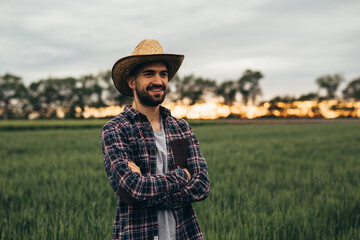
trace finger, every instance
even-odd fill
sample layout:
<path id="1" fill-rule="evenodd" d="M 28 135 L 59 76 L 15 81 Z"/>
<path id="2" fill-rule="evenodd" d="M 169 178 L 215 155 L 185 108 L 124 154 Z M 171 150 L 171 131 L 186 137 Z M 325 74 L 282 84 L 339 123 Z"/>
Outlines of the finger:
<path id="1" fill-rule="evenodd" d="M 136 168 L 132 167 L 134 166 L 129 166 L 132 171 L 136 171 Z"/>
<path id="2" fill-rule="evenodd" d="M 133 169 L 140 169 L 137 165 L 133 164 L 129 164 L 129 167 Z"/>
<path id="3" fill-rule="evenodd" d="M 128 162 L 128 166 L 131 167 L 137 167 L 136 164 L 132 163 L 133 162 Z"/>
<path id="4" fill-rule="evenodd" d="M 141 171 L 139 167 L 137 166 L 135 165 L 137 164 L 134 164 L 128 163 L 129 168 L 134 172 L 142 173 L 141 172 Z"/>
<path id="5" fill-rule="evenodd" d="M 139 167 L 133 162 L 128 162 L 128 165 L 134 166 L 135 167 Z"/>
<path id="6" fill-rule="evenodd" d="M 187 168 L 182 169 L 186 172 L 189 178 L 190 179 L 191 179 L 191 175 Z"/>

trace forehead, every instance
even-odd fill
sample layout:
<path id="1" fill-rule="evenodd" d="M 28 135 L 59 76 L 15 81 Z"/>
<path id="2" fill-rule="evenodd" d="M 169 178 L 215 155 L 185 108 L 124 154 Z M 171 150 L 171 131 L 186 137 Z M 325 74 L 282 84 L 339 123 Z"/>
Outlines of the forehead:
<path id="1" fill-rule="evenodd" d="M 148 70 L 157 70 L 162 71 L 167 70 L 167 65 L 165 63 L 161 62 L 147 62 L 149 63 L 144 63 L 144 64 L 140 66 L 140 72 Z"/>

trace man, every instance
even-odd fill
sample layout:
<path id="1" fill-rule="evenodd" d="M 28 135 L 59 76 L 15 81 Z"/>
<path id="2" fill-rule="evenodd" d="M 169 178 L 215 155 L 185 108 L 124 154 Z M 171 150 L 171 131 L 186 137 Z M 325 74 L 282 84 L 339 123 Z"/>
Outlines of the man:
<path id="1" fill-rule="evenodd" d="M 133 106 L 126 106 L 123 112 L 103 126 L 101 138 L 104 157 L 104 164 L 110 183 L 118 198 L 116 216 L 113 225 L 113 239 L 204 239 L 192 207 L 191 203 L 205 199 L 209 194 L 210 187 L 206 162 L 200 152 L 198 140 L 187 123 L 183 120 L 172 117 L 169 110 L 159 105 L 164 101 L 168 87 L 168 83 L 180 67 L 184 57 L 184 55 L 164 54 L 161 45 L 155 40 L 142 40 L 130 56 L 122 58 L 116 62 L 112 70 L 113 82 L 120 93 L 134 97 Z"/>

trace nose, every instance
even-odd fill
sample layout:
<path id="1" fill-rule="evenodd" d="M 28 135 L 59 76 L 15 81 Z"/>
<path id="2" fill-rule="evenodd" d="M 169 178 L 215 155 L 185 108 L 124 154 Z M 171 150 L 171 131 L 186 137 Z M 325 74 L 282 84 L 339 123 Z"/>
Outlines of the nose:
<path id="1" fill-rule="evenodd" d="M 155 75 L 154 79 L 152 83 L 155 84 L 162 84 L 162 79 L 160 75 L 161 74 L 155 74 Z"/>

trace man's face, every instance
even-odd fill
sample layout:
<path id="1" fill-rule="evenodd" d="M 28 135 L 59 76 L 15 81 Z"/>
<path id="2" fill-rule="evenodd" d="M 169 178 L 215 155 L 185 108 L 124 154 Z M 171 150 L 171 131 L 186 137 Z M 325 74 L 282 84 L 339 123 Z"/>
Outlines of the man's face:
<path id="1" fill-rule="evenodd" d="M 137 75 L 134 80 L 135 85 L 135 92 L 136 96 L 141 103 L 142 104 L 148 106 L 157 106 L 163 102 L 166 95 L 167 90 L 168 78 L 168 73 L 166 64 L 159 62 L 154 62 L 152 63 L 146 64 L 139 70 Z"/>

